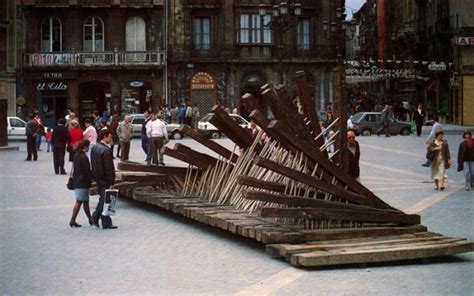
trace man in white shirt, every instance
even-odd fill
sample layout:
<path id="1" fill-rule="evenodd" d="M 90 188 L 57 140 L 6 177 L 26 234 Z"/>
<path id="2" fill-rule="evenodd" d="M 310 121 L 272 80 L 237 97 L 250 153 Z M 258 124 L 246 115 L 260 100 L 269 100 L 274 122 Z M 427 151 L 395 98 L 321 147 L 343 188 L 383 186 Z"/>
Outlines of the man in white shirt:
<path id="1" fill-rule="evenodd" d="M 163 155 L 160 150 L 164 144 L 164 139 L 168 139 L 168 135 L 166 127 L 163 121 L 157 118 L 157 114 L 152 114 L 151 119 L 146 126 L 147 135 L 150 140 L 151 145 L 152 149 L 151 148 L 152 160 L 153 164 L 159 164 L 164 165 L 163 159 Z"/>

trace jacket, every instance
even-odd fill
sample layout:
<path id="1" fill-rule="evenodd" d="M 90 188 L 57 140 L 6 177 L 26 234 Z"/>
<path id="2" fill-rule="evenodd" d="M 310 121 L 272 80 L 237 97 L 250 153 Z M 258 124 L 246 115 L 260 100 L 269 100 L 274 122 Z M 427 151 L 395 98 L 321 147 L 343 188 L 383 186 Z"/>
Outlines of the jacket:
<path id="1" fill-rule="evenodd" d="M 131 123 L 125 124 L 124 122 L 120 122 L 117 129 L 117 135 L 120 141 L 123 142 L 130 142 L 133 136 L 132 124 Z"/>
<path id="2" fill-rule="evenodd" d="M 73 165 L 74 165 L 73 172 L 73 182 L 74 188 L 90 188 L 91 186 L 93 176 L 90 168 L 90 164 L 88 159 L 86 155 L 83 151 L 78 151 L 75 155 Z"/>
<path id="3" fill-rule="evenodd" d="M 108 146 L 101 142 L 93 146 L 91 153 L 91 163 L 93 179 L 98 183 L 102 183 L 108 186 L 114 185 L 115 179 L 115 167 L 114 167 L 112 151 Z"/>
<path id="4" fill-rule="evenodd" d="M 469 149 L 467 146 L 467 145 L 466 141 L 464 141 L 460 143 L 458 153 L 458 166 L 457 171 L 462 171 L 464 168 L 464 162 L 474 161 L 474 149 Z"/>
<path id="5" fill-rule="evenodd" d="M 66 145 L 69 141 L 70 139 L 70 135 L 68 130 L 67 127 L 66 127 L 62 125 L 58 125 L 53 131 L 52 139 L 51 141 L 54 148 L 60 148 L 65 149 Z"/>
<path id="6" fill-rule="evenodd" d="M 441 151 L 435 151 L 433 150 L 436 146 L 434 138 L 433 140 L 428 141 L 428 151 L 434 151 L 434 155 L 433 159 L 431 163 L 431 167 L 433 167 L 435 163 L 436 158 L 437 160 L 438 153 L 443 153 L 444 165 L 447 170 L 450 166 L 450 165 L 448 161 L 451 159 L 449 150 L 449 146 L 447 140 L 443 140 L 442 149 Z"/>
<path id="7" fill-rule="evenodd" d="M 36 136 L 36 135 L 38 132 L 38 127 L 34 120 L 29 120 L 26 125 L 26 127 L 25 132 L 27 136 Z"/>
<path id="8" fill-rule="evenodd" d="M 359 164 L 360 156 L 360 148 L 359 144 L 356 140 L 355 143 L 355 154 L 354 154 L 350 151 L 347 152 L 348 156 L 348 174 L 352 177 L 357 179 L 360 175 L 360 168 Z"/>
<path id="9" fill-rule="evenodd" d="M 425 114 L 424 110 L 421 110 L 421 115 L 418 110 L 419 109 L 415 110 L 412 117 L 413 117 L 413 121 L 417 124 L 415 125 L 423 125 L 424 120 L 425 116 Z"/>

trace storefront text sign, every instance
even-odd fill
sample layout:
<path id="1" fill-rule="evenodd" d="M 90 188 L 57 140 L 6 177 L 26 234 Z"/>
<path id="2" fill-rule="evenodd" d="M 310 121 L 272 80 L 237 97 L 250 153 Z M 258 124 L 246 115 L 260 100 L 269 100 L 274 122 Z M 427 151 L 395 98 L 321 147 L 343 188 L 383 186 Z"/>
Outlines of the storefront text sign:
<path id="1" fill-rule="evenodd" d="M 474 37 L 470 37 L 466 36 L 467 37 L 459 37 L 455 39 L 456 45 L 465 46 L 474 46 Z"/>
<path id="2" fill-rule="evenodd" d="M 141 81 L 133 81 L 128 84 L 132 87 L 141 87 L 145 84 Z"/>
<path id="3" fill-rule="evenodd" d="M 67 85 L 62 82 L 40 82 L 39 84 L 38 82 L 36 89 L 40 91 L 60 91 L 65 90 L 67 89 Z"/>
<path id="4" fill-rule="evenodd" d="M 446 64 L 442 63 L 438 64 L 434 63 L 428 65 L 428 69 L 432 71 L 446 71 Z"/>

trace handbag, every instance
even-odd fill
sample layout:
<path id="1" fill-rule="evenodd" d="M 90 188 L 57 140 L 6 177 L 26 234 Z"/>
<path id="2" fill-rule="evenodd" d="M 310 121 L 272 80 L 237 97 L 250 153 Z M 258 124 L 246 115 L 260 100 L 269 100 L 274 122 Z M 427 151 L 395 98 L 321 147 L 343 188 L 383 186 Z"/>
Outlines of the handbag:
<path id="1" fill-rule="evenodd" d="M 102 214 L 104 216 L 111 216 L 115 215 L 116 212 L 117 202 L 119 190 L 115 189 L 106 189 L 105 192 L 104 204 Z"/>
<path id="2" fill-rule="evenodd" d="M 70 190 L 74 190 L 75 189 L 74 187 L 73 174 L 74 166 L 72 166 L 71 170 L 67 184 L 67 188 Z"/>
<path id="3" fill-rule="evenodd" d="M 434 159 L 434 151 L 432 151 L 428 150 L 426 154 L 426 159 L 430 161 L 431 163 Z"/>

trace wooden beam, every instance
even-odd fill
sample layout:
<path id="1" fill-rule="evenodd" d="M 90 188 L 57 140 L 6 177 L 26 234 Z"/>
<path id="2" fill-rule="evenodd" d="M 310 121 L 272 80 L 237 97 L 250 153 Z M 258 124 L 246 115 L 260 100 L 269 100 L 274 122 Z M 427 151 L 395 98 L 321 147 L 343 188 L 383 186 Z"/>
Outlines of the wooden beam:
<path id="1" fill-rule="evenodd" d="M 150 172 L 154 173 L 170 175 L 182 176 L 186 176 L 187 171 L 187 167 L 168 166 L 148 165 L 133 163 L 128 163 L 120 162 L 117 167 L 119 170 L 128 171 Z"/>
<path id="2" fill-rule="evenodd" d="M 261 210 L 260 216 L 264 217 L 279 218 L 297 218 L 320 219 L 337 220 L 380 223 L 388 223 L 402 225 L 415 225 L 420 224 L 420 215 L 411 215 L 400 213 L 382 211 L 378 211 L 347 209 L 323 208 L 291 208 L 287 209 L 279 208 L 266 207 Z"/>
<path id="3" fill-rule="evenodd" d="M 192 149 L 189 147 L 181 143 L 177 143 L 176 145 L 175 143 L 175 149 L 181 153 L 189 155 L 191 158 L 198 159 L 203 162 L 208 164 L 210 166 L 214 166 L 217 162 L 219 160 L 207 154 L 201 153 Z"/>
<path id="4" fill-rule="evenodd" d="M 310 122 L 310 125 L 312 129 L 314 137 L 321 133 L 321 129 L 319 124 L 319 120 L 318 116 L 316 112 L 316 105 L 314 100 L 309 92 L 306 74 L 304 71 L 299 71 L 295 73 L 294 77 L 296 88 L 300 103 L 302 106 L 303 112 L 307 118 Z M 323 144 L 322 139 L 318 142 L 319 148 Z"/>
<path id="5" fill-rule="evenodd" d="M 169 181 L 169 176 L 167 175 L 160 174 L 140 175 L 135 175 L 127 174 L 121 176 L 121 180 L 125 182 L 152 182 L 157 183 Z"/>
<path id="6" fill-rule="evenodd" d="M 233 152 L 215 142 L 207 138 L 200 134 L 194 129 L 189 126 L 185 125 L 180 128 L 180 131 L 193 139 L 207 148 L 222 156 L 227 159 L 232 161 L 233 163 L 237 162 L 238 156 L 232 153 Z"/>
<path id="7" fill-rule="evenodd" d="M 286 189 L 286 186 L 278 182 L 275 182 L 263 181 L 256 178 L 244 176 L 238 176 L 237 178 L 237 182 L 239 185 L 243 185 L 247 186 L 254 187 L 271 191 L 284 193 Z M 245 191 L 244 193 L 244 198 L 245 196 Z"/>
<path id="8" fill-rule="evenodd" d="M 245 106 L 249 112 L 249 113 L 255 110 L 259 110 L 259 111 L 263 112 L 262 106 L 261 106 L 253 95 L 249 93 L 245 93 L 242 97 L 242 102 Z"/>
<path id="9" fill-rule="evenodd" d="M 172 149 L 168 147 L 164 147 L 164 154 L 179 160 L 197 167 L 203 170 L 207 169 L 210 165 L 207 163 L 198 159 L 194 158 L 190 155 L 185 153 L 181 153 L 181 152 L 175 149 Z"/>

